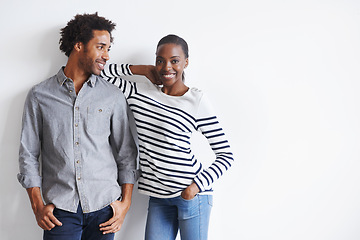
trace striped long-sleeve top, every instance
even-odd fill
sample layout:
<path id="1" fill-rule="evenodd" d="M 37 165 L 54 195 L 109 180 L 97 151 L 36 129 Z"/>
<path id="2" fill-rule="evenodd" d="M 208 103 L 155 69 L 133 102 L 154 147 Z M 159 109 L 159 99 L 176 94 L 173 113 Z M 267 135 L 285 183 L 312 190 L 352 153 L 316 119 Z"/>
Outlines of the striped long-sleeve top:
<path id="1" fill-rule="evenodd" d="M 183 190 L 194 181 L 200 189 L 200 194 L 208 194 L 212 192 L 212 184 L 230 168 L 233 162 L 233 156 L 223 130 L 220 125 L 210 106 L 208 99 L 204 96 L 203 92 L 195 88 L 191 88 L 182 96 L 173 96 L 167 95 L 161 91 L 161 87 L 153 84 L 149 81 L 140 82 L 133 82 L 125 80 L 120 77 L 132 74 L 127 64 L 109 64 L 102 73 L 103 78 L 119 87 L 123 92 L 134 115 L 139 140 L 140 162 L 141 175 L 139 179 L 138 188 L 140 193 L 160 198 L 169 198 L 179 196 Z M 196 159 L 191 150 L 190 139 L 194 131 L 200 131 L 207 139 L 216 157 L 209 167 L 204 168 L 202 163 Z"/>

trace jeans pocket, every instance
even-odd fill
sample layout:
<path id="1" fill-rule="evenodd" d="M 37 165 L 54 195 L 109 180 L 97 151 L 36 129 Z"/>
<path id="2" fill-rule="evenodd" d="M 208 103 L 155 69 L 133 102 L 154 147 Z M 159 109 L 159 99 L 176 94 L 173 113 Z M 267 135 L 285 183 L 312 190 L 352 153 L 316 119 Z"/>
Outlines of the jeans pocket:
<path id="1" fill-rule="evenodd" d="M 199 195 L 196 195 L 194 198 L 189 200 L 185 199 L 181 196 L 179 196 L 179 200 L 180 199 L 177 205 L 178 209 L 178 214 L 179 220 L 183 220 L 193 218 L 199 216 L 200 212 L 200 200 Z"/>
<path id="2" fill-rule="evenodd" d="M 197 193 L 192 199 L 186 199 L 181 196 L 182 195 L 179 196 L 181 200 L 186 201 L 184 202 L 189 202 L 194 200 L 198 195 Z"/>
<path id="3" fill-rule="evenodd" d="M 207 195 L 208 203 L 212 208 L 213 205 L 213 196 L 211 195 Z"/>

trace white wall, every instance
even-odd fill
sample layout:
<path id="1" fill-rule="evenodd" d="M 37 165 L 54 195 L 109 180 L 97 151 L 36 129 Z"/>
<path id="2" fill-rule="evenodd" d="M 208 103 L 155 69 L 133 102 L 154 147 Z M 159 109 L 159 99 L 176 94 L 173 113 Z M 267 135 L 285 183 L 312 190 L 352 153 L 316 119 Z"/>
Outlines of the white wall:
<path id="1" fill-rule="evenodd" d="M 360 155 L 359 71 L 360 57 L 360 2 L 353 0 L 313 0 L 291 1 L 282 0 L 194 1 L 187 0 L 177 1 L 121 1 L 117 0 L 89 1 L 10 0 L 1 2 L 0 13 L 1 36 L 0 79 L 0 141 L 0 235 L 2 240 L 19 239 L 40 239 L 43 233 L 37 226 L 25 191 L 16 180 L 19 137 L 23 104 L 26 94 L 31 86 L 56 73 L 61 65 L 66 64 L 66 57 L 58 50 L 59 30 L 77 13 L 96 12 L 116 22 L 118 26 L 114 33 L 115 41 L 111 54 L 112 61 L 150 64 L 154 62 L 155 46 L 159 39 L 170 32 L 185 37 L 190 47 L 190 65 L 187 71 L 187 83 L 206 91 L 210 96 L 231 142 L 236 160 L 234 168 L 216 184 L 215 200 L 210 227 L 210 240 L 225 239 L 266 240 L 347 240 L 360 239 Z M 147 200 L 145 196 L 134 193 L 133 204 L 122 230 L 117 234 L 116 239 L 143 239 Z M 197 149 L 200 159 L 207 159 L 212 157 L 205 145 Z"/>

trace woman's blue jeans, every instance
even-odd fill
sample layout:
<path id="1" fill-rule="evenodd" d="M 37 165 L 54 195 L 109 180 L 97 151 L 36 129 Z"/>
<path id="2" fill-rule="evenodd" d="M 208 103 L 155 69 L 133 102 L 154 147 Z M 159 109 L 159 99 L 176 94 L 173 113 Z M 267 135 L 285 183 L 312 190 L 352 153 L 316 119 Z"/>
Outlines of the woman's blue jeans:
<path id="1" fill-rule="evenodd" d="M 180 228 L 180 235 L 182 240 L 206 240 L 207 238 L 210 214 L 212 206 L 212 195 L 196 195 L 194 199 L 190 200 L 185 200 L 180 196 L 175 198 L 163 199 L 151 197 L 150 196 L 145 235 L 145 240 L 175 240 L 178 231 Z"/>

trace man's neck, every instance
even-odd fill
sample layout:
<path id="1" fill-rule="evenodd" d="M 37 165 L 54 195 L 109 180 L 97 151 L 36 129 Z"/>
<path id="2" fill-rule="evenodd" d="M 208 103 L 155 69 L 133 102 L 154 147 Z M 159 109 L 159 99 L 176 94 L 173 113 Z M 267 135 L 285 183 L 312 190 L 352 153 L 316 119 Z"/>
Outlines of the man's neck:
<path id="1" fill-rule="evenodd" d="M 91 74 L 87 73 L 82 69 L 77 66 L 76 62 L 72 62 L 69 57 L 69 59 L 65 67 L 64 72 L 65 76 L 73 80 L 76 93 L 78 93 L 82 87 L 85 82 L 89 79 L 90 75 Z"/>

